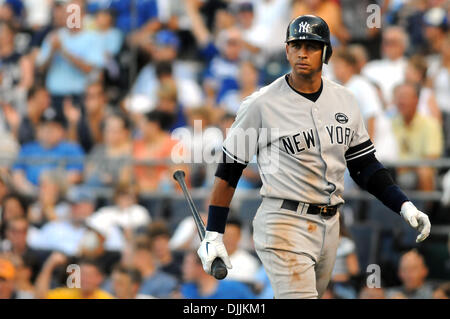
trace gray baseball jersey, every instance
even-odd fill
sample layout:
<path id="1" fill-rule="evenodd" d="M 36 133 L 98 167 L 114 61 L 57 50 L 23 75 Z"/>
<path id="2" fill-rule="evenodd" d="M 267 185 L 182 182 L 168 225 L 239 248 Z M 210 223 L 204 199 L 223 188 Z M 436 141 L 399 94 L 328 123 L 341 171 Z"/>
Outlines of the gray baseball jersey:
<path id="1" fill-rule="evenodd" d="M 262 196 L 275 198 L 288 199 L 308 203 L 334 205 L 344 203 L 342 196 L 346 162 L 376 151 L 367 132 L 356 100 L 349 90 L 338 84 L 322 77 L 323 89 L 318 99 L 314 103 L 294 90 L 288 83 L 286 76 L 282 76 L 269 85 L 262 88 L 245 99 L 240 106 L 234 123 L 227 133 L 222 149 L 230 158 L 246 164 L 256 155 L 263 185 L 260 192 Z"/>

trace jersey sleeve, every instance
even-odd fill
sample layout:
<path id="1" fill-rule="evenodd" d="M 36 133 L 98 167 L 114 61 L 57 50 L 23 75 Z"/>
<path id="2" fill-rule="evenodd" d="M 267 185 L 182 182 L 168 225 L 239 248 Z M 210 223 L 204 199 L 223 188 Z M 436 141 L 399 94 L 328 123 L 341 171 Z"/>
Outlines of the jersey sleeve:
<path id="1" fill-rule="evenodd" d="M 369 135 L 365 126 L 363 118 L 356 101 L 352 96 L 353 107 L 355 111 L 356 121 L 355 127 L 354 134 L 349 145 L 349 149 L 345 152 L 345 158 L 347 162 L 360 158 L 375 152 L 375 147 L 370 139 Z"/>
<path id="2" fill-rule="evenodd" d="M 259 108 L 258 108 L 255 100 L 251 96 L 243 101 L 237 113 L 236 118 L 230 129 L 227 132 L 226 138 L 223 144 L 222 148 L 224 152 L 228 157 L 237 162 L 243 164 L 247 165 L 256 153 L 258 146 L 258 141 L 261 125 L 261 116 Z"/>

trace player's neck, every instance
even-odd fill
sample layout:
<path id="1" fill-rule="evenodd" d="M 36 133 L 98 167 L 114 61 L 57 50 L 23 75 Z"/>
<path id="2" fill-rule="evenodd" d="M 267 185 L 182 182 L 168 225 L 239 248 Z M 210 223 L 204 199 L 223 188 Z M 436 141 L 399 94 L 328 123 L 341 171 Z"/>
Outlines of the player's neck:
<path id="1" fill-rule="evenodd" d="M 311 76 L 304 76 L 296 74 L 295 75 L 292 71 L 289 75 L 288 79 L 291 86 L 296 90 L 302 93 L 313 93 L 317 92 L 320 88 L 321 84 L 321 72 L 317 72 L 317 73 Z"/>

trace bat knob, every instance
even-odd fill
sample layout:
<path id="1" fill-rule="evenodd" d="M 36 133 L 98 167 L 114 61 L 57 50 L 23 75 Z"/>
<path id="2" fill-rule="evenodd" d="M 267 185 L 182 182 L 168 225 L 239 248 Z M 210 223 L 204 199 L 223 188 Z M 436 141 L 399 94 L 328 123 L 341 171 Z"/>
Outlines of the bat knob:
<path id="1" fill-rule="evenodd" d="M 227 275 L 228 271 L 226 266 L 222 259 L 218 257 L 213 262 L 211 266 L 211 273 L 216 279 L 220 280 L 224 279 Z"/>
<path id="2" fill-rule="evenodd" d="M 173 177 L 176 181 L 177 180 L 181 178 L 184 178 L 185 176 L 185 172 L 182 170 L 178 170 L 174 172 Z"/>

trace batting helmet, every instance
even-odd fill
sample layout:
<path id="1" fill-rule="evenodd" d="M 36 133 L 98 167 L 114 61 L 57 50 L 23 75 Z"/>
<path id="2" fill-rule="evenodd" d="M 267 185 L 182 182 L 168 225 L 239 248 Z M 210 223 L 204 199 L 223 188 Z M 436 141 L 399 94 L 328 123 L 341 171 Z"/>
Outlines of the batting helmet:
<path id="1" fill-rule="evenodd" d="M 318 41 L 324 43 L 323 51 L 322 62 L 327 64 L 332 54 L 332 48 L 330 40 L 330 33 L 329 28 L 326 22 L 321 18 L 317 16 L 311 15 L 303 15 L 296 18 L 289 23 L 286 34 L 286 43 L 297 40 L 307 40 Z"/>

